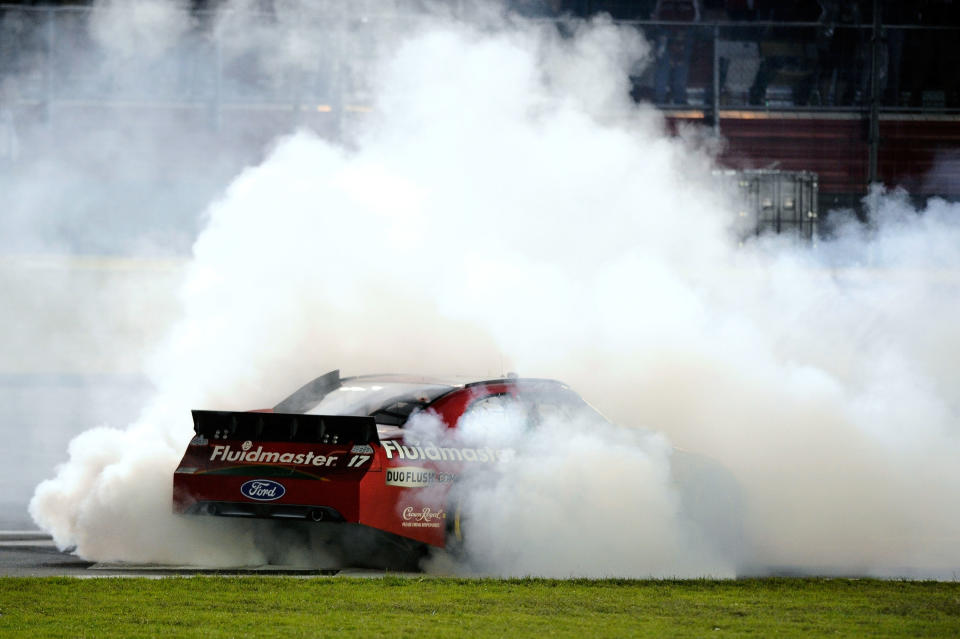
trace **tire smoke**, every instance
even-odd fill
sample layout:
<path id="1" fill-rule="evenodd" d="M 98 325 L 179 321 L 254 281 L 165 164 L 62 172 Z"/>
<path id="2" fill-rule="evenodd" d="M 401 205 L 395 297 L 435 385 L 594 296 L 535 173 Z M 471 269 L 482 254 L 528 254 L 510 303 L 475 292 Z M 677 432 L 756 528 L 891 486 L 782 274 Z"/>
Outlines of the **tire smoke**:
<path id="1" fill-rule="evenodd" d="M 248 522 L 188 521 L 170 514 L 171 474 L 190 439 L 190 408 L 245 409 L 267 406 L 320 371 L 442 373 L 497 377 L 508 371 L 564 380 L 622 429 L 558 422 L 524 440 L 514 462 L 464 489 L 479 569 L 496 574 L 663 576 L 725 575 L 789 570 L 813 573 L 949 577 L 960 564 L 960 517 L 951 506 L 960 484 L 956 353 L 960 352 L 960 207 L 934 198 L 919 212 L 897 191 L 876 194 L 870 229 L 851 223 L 815 248 L 766 236 L 740 245 L 731 230 L 735 210 L 712 181 L 713 158 L 692 136 L 671 137 L 656 110 L 628 100 L 628 73 L 648 52 L 636 30 L 602 19 L 566 25 L 566 35 L 550 24 L 521 21 L 490 8 L 469 22 L 438 14 L 418 15 L 384 37 L 372 71 L 372 113 L 344 130 L 345 145 L 301 129 L 277 141 L 263 160 L 245 168 L 207 209 L 180 294 L 183 314 L 156 349 L 147 370 L 158 392 L 128 429 L 96 429 L 77 436 L 56 476 L 38 486 L 29 510 L 37 523 L 84 558 L 244 566 L 265 560 Z M 692 526 L 675 479 L 681 453 L 713 461 L 733 477 L 742 494 L 742 510 L 728 512 L 746 541 L 735 553 L 712 542 L 711 531 Z M 255 46 L 284 40 L 298 6 L 292 2 L 273 31 L 261 24 Z M 286 46 L 271 65 L 304 59 Z"/>

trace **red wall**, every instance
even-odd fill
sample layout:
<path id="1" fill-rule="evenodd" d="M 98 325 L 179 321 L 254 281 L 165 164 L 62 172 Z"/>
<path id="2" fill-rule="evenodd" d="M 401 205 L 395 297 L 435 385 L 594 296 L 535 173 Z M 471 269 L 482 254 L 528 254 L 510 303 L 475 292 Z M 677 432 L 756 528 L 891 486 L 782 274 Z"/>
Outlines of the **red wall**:
<path id="1" fill-rule="evenodd" d="M 861 114 L 846 113 L 826 114 L 721 111 L 720 130 L 727 142 L 720 162 L 732 168 L 777 168 L 787 170 L 810 170 L 819 174 L 820 192 L 825 193 L 865 193 L 868 174 L 868 126 Z M 884 115 L 880 123 L 879 174 L 881 181 L 890 186 L 903 186 L 916 195 L 960 195 L 960 116 L 940 116 Z M 681 119 L 700 119 L 688 116 Z"/>

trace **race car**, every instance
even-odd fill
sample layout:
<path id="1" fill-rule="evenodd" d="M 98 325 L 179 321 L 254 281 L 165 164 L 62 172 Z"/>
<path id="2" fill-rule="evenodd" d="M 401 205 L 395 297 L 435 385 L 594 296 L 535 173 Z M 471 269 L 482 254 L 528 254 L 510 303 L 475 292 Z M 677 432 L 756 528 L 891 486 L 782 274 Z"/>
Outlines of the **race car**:
<path id="1" fill-rule="evenodd" d="M 518 405 L 530 429 L 552 416 L 604 418 L 564 384 L 553 380 L 510 377 L 471 382 L 393 375 L 342 377 L 336 369 L 309 382 L 273 408 L 246 412 L 193 411 L 194 435 L 173 477 L 173 506 L 176 513 L 323 523 L 347 548 L 362 538 L 367 565 L 383 565 L 383 560 L 372 560 L 371 546 L 392 545 L 413 552 L 431 547 L 462 547 L 465 532 L 461 510 L 453 487 L 460 476 L 498 464 L 515 453 L 512 449 L 478 444 L 447 436 L 471 416 L 501 415 Z M 442 427 L 428 439 L 405 437 L 412 419 L 426 414 Z M 688 455 L 680 475 L 701 475 L 702 460 Z"/>

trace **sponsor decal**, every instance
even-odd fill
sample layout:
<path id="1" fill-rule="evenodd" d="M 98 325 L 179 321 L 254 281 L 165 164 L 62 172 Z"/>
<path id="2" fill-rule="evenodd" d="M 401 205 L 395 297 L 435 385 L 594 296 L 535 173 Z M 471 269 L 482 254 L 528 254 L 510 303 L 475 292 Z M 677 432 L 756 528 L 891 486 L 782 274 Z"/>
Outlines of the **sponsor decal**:
<path id="1" fill-rule="evenodd" d="M 402 527 L 435 528 L 439 528 L 447 516 L 444 510 L 434 511 L 430 507 L 416 508 L 407 505 L 402 512 Z"/>
<path id="2" fill-rule="evenodd" d="M 516 453 L 513 449 L 472 448 L 458 447 L 440 447 L 433 443 L 427 443 L 423 445 L 407 445 L 388 440 L 381 443 L 388 459 L 396 458 L 403 460 L 422 460 L 491 463 L 508 460 Z"/>
<path id="3" fill-rule="evenodd" d="M 368 455 L 372 456 L 374 453 L 373 447 L 367 444 L 361 445 L 354 445 L 350 452 L 353 454 Z"/>
<path id="4" fill-rule="evenodd" d="M 215 445 L 210 456 L 209 461 L 260 463 L 260 464 L 281 464 L 304 465 L 319 467 L 329 467 L 335 465 L 339 457 L 335 455 L 319 455 L 311 451 L 304 453 L 292 453 L 288 452 L 282 453 L 274 451 L 264 450 L 262 446 L 258 446 L 256 450 L 248 450 L 253 447 L 251 442 L 243 442 L 250 445 L 248 449 L 234 450 L 230 445 Z"/>
<path id="5" fill-rule="evenodd" d="M 243 451 L 249 451 L 252 447 L 252 441 L 248 440 L 244 441 L 241 447 Z"/>
<path id="6" fill-rule="evenodd" d="M 247 498 L 259 501 L 272 501 L 281 498 L 285 493 L 285 487 L 278 482 L 265 479 L 256 479 L 245 482 L 241 485 L 240 492 Z"/>
<path id="7" fill-rule="evenodd" d="M 358 468 L 366 463 L 370 459 L 371 455 L 353 455 L 347 464 L 347 467 L 351 467 Z"/>
<path id="8" fill-rule="evenodd" d="M 439 472 L 435 470 L 417 467 L 413 467 L 401 466 L 403 467 L 387 468 L 385 474 L 385 484 L 389 486 L 410 487 L 423 487 L 437 483 L 449 483 L 455 481 L 457 476 L 453 473 Z"/>

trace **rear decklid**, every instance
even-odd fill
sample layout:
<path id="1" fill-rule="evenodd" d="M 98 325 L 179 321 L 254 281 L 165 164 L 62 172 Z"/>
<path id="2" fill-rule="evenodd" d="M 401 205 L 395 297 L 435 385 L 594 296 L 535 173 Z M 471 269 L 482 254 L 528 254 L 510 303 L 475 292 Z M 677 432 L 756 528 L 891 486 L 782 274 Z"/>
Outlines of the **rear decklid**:
<path id="1" fill-rule="evenodd" d="M 372 417 L 261 412 L 231 412 L 195 410 L 193 416 L 195 434 L 174 475 L 174 507 L 177 512 L 204 512 L 214 514 L 259 517 L 319 518 L 349 520 L 356 510 L 356 485 L 369 470 L 381 470 L 373 449 L 379 442 L 376 423 Z"/>

